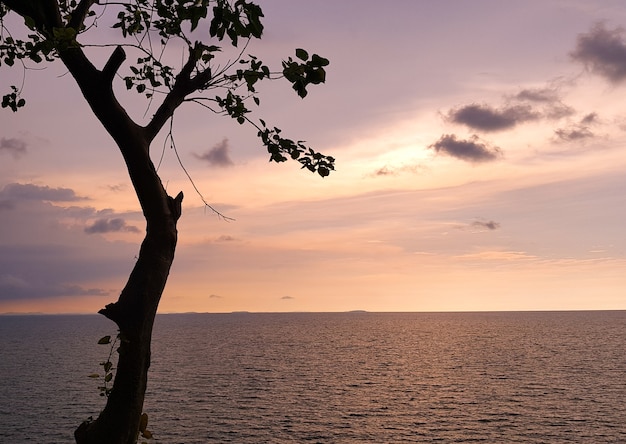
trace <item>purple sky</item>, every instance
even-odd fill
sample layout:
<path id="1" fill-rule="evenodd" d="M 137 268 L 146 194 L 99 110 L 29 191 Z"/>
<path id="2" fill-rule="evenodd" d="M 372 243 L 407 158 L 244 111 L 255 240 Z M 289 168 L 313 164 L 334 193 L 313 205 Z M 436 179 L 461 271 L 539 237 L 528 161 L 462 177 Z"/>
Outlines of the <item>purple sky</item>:
<path id="1" fill-rule="evenodd" d="M 262 108 L 254 115 L 282 128 L 286 136 L 302 140 L 337 159 L 336 172 L 324 179 L 299 169 L 298 163 L 270 164 L 252 129 L 188 104 L 175 117 L 174 134 L 181 159 L 206 199 L 234 222 L 225 222 L 206 210 L 168 147 L 159 170 L 170 194 L 186 193 L 177 256 L 161 307 L 162 311 L 329 311 L 359 309 L 386 311 L 457 310 L 626 309 L 626 252 L 623 228 L 626 218 L 626 43 L 626 9 L 621 1 L 392 1 L 320 1 L 268 0 L 260 2 L 265 14 L 265 37 L 248 48 L 274 67 L 300 47 L 330 59 L 326 84 L 312 89 L 303 101 L 283 82 L 262 86 Z M 0 111 L 0 312 L 93 312 L 116 298 L 131 270 L 145 226 L 117 149 L 86 106 L 70 77 L 58 62 L 41 71 L 26 70 L 24 93 L 28 105 L 20 112 Z M 117 88 L 136 120 L 142 121 L 148 105 L 144 99 L 126 94 L 121 79 Z M 2 66 L 0 80 L 2 90 L 21 80 L 22 72 Z M 156 163 L 163 149 L 165 133 L 152 147 Z M 99 26 L 97 42 L 115 34 L 105 26 Z M 92 50 L 97 60 L 104 60 L 111 49 Z"/>

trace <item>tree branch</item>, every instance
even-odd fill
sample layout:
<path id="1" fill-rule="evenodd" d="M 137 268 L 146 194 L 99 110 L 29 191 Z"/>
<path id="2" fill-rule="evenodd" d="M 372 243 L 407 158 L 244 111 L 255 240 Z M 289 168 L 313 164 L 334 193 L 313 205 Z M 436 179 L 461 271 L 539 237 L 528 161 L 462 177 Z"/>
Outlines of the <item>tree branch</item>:
<path id="1" fill-rule="evenodd" d="M 29 17 L 33 20 L 38 31 L 47 35 L 52 35 L 52 31 L 55 27 L 59 28 L 63 26 L 58 4 L 57 0 L 2 0 L 2 3 L 22 17 Z"/>
<path id="2" fill-rule="evenodd" d="M 115 75 L 123 62 L 126 58 L 125 52 L 121 46 L 117 46 L 109 58 L 104 67 L 102 71 L 103 76 L 105 81 L 112 83 Z"/>
<path id="3" fill-rule="evenodd" d="M 211 73 L 208 68 L 192 78 L 191 76 L 198 62 L 198 57 L 195 48 L 189 47 L 189 54 L 188 58 L 180 72 L 177 76 L 173 86 L 153 116 L 153 118 L 145 128 L 149 141 L 155 137 L 175 111 L 182 103 L 187 95 L 203 87 L 211 78 Z"/>
<path id="4" fill-rule="evenodd" d="M 98 0 L 81 0 L 77 7 L 73 10 L 71 18 L 67 26 L 74 29 L 78 32 L 84 25 L 84 21 L 91 8 L 94 4 L 98 3 Z"/>

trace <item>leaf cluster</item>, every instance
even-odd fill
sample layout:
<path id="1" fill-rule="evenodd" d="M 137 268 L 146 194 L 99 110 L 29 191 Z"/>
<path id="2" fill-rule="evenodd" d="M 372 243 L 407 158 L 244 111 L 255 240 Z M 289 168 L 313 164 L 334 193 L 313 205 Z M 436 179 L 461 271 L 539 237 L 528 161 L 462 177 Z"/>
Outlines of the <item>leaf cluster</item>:
<path id="1" fill-rule="evenodd" d="M 210 36 L 218 38 L 221 41 L 225 36 L 229 37 L 233 46 L 237 46 L 239 38 L 243 38 L 248 39 L 252 37 L 260 38 L 264 29 L 260 18 L 264 16 L 261 9 L 258 5 L 242 0 L 237 0 L 232 6 L 227 0 L 218 0 L 216 5 L 213 9 L 213 18 L 210 25 L 209 32 Z"/>
<path id="2" fill-rule="evenodd" d="M 4 26 L 3 19 L 7 12 L 4 6 L 0 4 L 0 66 L 5 65 L 8 67 L 13 67 L 17 63 L 25 65 L 26 60 L 37 64 L 46 61 L 50 62 L 54 60 L 54 43 L 50 40 L 42 38 L 36 33 L 28 33 L 28 40 L 17 39 L 12 37 Z M 21 89 L 11 85 L 11 92 L 3 95 L 1 104 L 2 108 L 8 108 L 15 112 L 26 104 L 25 99 L 21 98 Z M 30 20 L 26 20 L 26 24 L 33 30 L 34 26 Z"/>
<path id="3" fill-rule="evenodd" d="M 111 339 L 111 335 L 106 335 L 99 339 L 97 343 L 100 345 L 110 345 L 110 350 L 107 359 L 99 364 L 102 368 L 104 374 L 93 373 L 88 376 L 91 378 L 102 378 L 102 385 L 98 386 L 100 392 L 100 396 L 109 397 L 113 387 L 110 385 L 114 375 L 113 371 L 116 369 L 113 366 L 112 358 L 114 351 L 119 350 L 116 346 L 121 339 L 120 332 L 112 341 Z"/>
<path id="4" fill-rule="evenodd" d="M 326 74 L 324 67 L 329 65 L 329 60 L 314 53 L 309 60 L 309 53 L 305 50 L 300 48 L 296 50 L 296 57 L 305 63 L 301 63 L 289 57 L 287 61 L 283 61 L 283 75 L 291 83 L 293 88 L 300 97 L 304 98 L 308 94 L 306 87 L 310 84 L 316 85 L 325 82 Z"/>
<path id="5" fill-rule="evenodd" d="M 26 70 L 25 62 L 39 63 L 53 60 L 68 49 L 84 50 L 78 40 L 79 35 L 94 27 L 99 16 L 91 8 L 101 8 L 101 15 L 109 8 L 118 8 L 112 28 L 119 30 L 125 43 L 119 47 L 132 48 L 140 53 L 126 75 L 120 75 L 126 88 L 153 99 L 157 92 L 164 98 L 153 120 L 155 129 L 161 127 L 167 119 L 172 117 L 177 107 L 185 101 L 196 102 L 216 113 L 229 116 L 241 124 L 248 123 L 257 129 L 259 138 L 270 154 L 270 161 L 282 162 L 288 159 L 298 160 L 302 167 L 326 177 L 334 168 L 334 158 L 317 153 L 300 142 L 281 136 L 280 129 L 268 127 L 260 118 L 255 124 L 250 117 L 252 112 L 248 104 L 252 101 L 259 107 L 258 85 L 260 81 L 286 79 L 301 98 L 307 97 L 309 86 L 325 83 L 328 59 L 299 48 L 295 50 L 295 56 L 283 61 L 280 71 L 272 71 L 270 67 L 253 55 L 242 56 L 251 38 L 261 38 L 264 28 L 261 20 L 264 16 L 261 8 L 253 2 L 244 0 L 144 0 L 122 1 L 57 0 L 58 12 L 62 18 L 63 27 L 42 28 L 41 23 L 22 13 L 27 27 L 33 31 L 25 40 L 13 39 L 5 28 L 2 20 L 9 10 L 0 0 L 0 65 L 12 66 L 19 60 Z M 173 38 L 183 42 L 188 48 L 188 60 L 177 68 L 167 62 L 165 49 Z M 16 111 L 25 104 L 20 88 L 14 87 L 2 99 L 2 107 Z M 221 50 L 220 42 L 225 40 L 235 47 L 244 46 L 235 59 L 220 64 L 214 59 Z M 197 97 L 189 96 L 196 92 L 204 93 L 210 89 L 224 92 L 216 95 L 203 94 Z M 208 20 L 208 30 L 200 25 Z M 208 32 L 208 36 L 198 39 L 198 35 Z"/>
<path id="6" fill-rule="evenodd" d="M 296 141 L 280 136 L 281 130 L 275 127 L 271 129 L 265 126 L 265 122 L 261 119 L 262 128 L 259 129 L 258 135 L 270 154 L 270 160 L 278 163 L 286 161 L 289 158 L 296 160 L 302 164 L 302 168 L 305 168 L 312 172 L 316 172 L 322 177 L 327 177 L 334 168 L 335 159 L 333 157 L 324 155 L 304 145 L 303 141 Z"/>
<path id="7" fill-rule="evenodd" d="M 125 76 L 124 80 L 126 88 L 130 90 L 134 87 L 138 93 L 145 93 L 148 98 L 152 96 L 155 89 L 165 85 L 169 90 L 174 80 L 173 68 L 164 64 L 150 56 L 137 58 L 137 64 L 129 67 L 133 75 Z"/>

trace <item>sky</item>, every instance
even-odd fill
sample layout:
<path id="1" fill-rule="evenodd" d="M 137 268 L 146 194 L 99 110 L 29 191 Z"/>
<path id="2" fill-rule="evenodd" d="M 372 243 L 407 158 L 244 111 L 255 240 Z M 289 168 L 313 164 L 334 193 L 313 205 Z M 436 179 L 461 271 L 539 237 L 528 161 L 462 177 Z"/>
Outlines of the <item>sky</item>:
<path id="1" fill-rule="evenodd" d="M 336 158 L 336 170 L 325 179 L 301 169 L 297 162 L 271 164 L 253 129 L 190 103 L 183 105 L 173 120 L 173 132 L 180 159 L 206 201 L 232 221 L 222 219 L 206 208 L 161 133 L 151 150 L 169 194 L 185 193 L 176 257 L 159 312 L 414 311 L 553 310 L 626 309 L 626 100 L 626 7 L 621 0 L 460 1 L 262 0 L 265 28 L 263 40 L 252 42 L 247 50 L 274 67 L 300 47 L 329 59 L 326 84 L 312 87 L 303 101 L 283 81 L 260 86 L 261 107 L 253 115 L 281 128 L 284 134 Z M 23 82 L 27 105 L 16 114 L 4 108 L 0 113 L 0 313 L 93 313 L 118 297 L 134 264 L 145 226 L 119 151 L 86 106 L 74 82 L 58 62 L 39 70 L 0 69 L 0 89 Z M 115 86 L 133 118 L 144 124 L 152 109 L 144 98 L 125 94 L 122 80 Z M 104 61 L 110 49 L 87 49 L 96 60 Z M 105 40 L 115 32 L 102 24 L 94 30 Z"/>

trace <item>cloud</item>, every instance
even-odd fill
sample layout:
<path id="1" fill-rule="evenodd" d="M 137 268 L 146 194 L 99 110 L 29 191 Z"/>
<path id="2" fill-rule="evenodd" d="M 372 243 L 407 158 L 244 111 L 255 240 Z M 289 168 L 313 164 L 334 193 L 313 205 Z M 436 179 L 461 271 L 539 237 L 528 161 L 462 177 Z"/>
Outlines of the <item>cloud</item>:
<path id="1" fill-rule="evenodd" d="M 238 239 L 232 236 L 228 235 L 220 235 L 220 236 L 216 238 L 216 242 L 230 242 L 237 241 Z"/>
<path id="2" fill-rule="evenodd" d="M 594 133 L 587 127 L 581 126 L 574 126 L 574 127 L 558 129 L 554 131 L 558 139 L 565 141 L 573 141 L 586 139 L 594 137 Z"/>
<path id="3" fill-rule="evenodd" d="M 106 296 L 110 294 L 110 291 L 98 288 L 87 288 L 74 284 L 68 284 L 56 283 L 44 280 L 36 281 L 28 281 L 21 277 L 10 274 L 2 274 L 0 277 L 0 300 L 8 300 L 30 298 L 45 298 L 61 296 Z"/>
<path id="4" fill-rule="evenodd" d="M 284 300 L 291 300 L 295 299 L 294 297 L 290 296 L 284 296 L 279 299 Z"/>
<path id="5" fill-rule="evenodd" d="M 558 139 L 562 141 L 572 141 L 588 139 L 596 136 L 589 128 L 589 126 L 597 122 L 598 118 L 596 113 L 589 113 L 581 119 L 579 123 L 565 128 L 561 128 L 554 131 Z"/>
<path id="6" fill-rule="evenodd" d="M 543 103 L 549 103 L 556 102 L 560 100 L 557 88 L 529 88 L 521 91 L 514 96 L 514 99 L 522 101 L 527 101 Z"/>
<path id="7" fill-rule="evenodd" d="M 476 228 L 492 230 L 495 230 L 500 228 L 500 223 L 491 220 L 489 221 L 476 221 L 472 222 L 471 226 Z"/>
<path id="8" fill-rule="evenodd" d="M 397 176 L 404 173 L 417 174 L 426 169 L 423 165 L 412 165 L 390 166 L 386 165 L 374 171 L 374 172 L 368 175 L 372 177 Z"/>
<path id="9" fill-rule="evenodd" d="M 546 87 L 542 88 L 529 88 L 523 90 L 511 97 L 513 100 L 525 102 L 531 102 L 543 106 L 542 115 L 537 113 L 536 118 L 543 116 L 550 119 L 559 119 L 573 115 L 576 111 L 571 107 L 562 103 L 558 89 L 555 87 Z"/>
<path id="10" fill-rule="evenodd" d="M 214 294 L 209 295 L 209 298 L 212 299 L 221 299 L 222 297 L 222 296 Z"/>
<path id="11" fill-rule="evenodd" d="M 530 105 L 515 105 L 507 106 L 497 109 L 488 105 L 470 104 L 452 110 L 447 114 L 447 119 L 453 123 L 462 124 L 474 129 L 484 131 L 498 131 L 511 128 L 521 123 L 538 119 L 541 115 L 532 109 Z"/>
<path id="12" fill-rule="evenodd" d="M 231 160 L 229 151 L 230 149 L 228 139 L 224 138 L 223 140 L 204 153 L 200 155 L 194 153 L 194 156 L 198 159 L 203 160 L 207 162 L 212 166 L 223 167 L 230 167 L 234 165 L 234 162 Z"/>
<path id="13" fill-rule="evenodd" d="M 2 137 L 4 138 L 0 138 L 0 153 L 5 152 L 12 154 L 16 158 L 26 153 L 27 149 L 27 143 L 19 139 L 13 138 L 6 138 Z"/>
<path id="14" fill-rule="evenodd" d="M 114 218 L 110 219 L 106 218 L 96 220 L 92 225 L 85 227 L 84 231 L 88 234 L 102 233 L 117 232 L 130 232 L 139 233 L 140 231 L 137 227 L 133 226 L 126 225 L 126 222 L 121 218 Z"/>
<path id="15" fill-rule="evenodd" d="M 626 79 L 626 44 L 624 41 L 624 31 L 621 27 L 611 30 L 605 28 L 604 24 L 598 23 L 587 33 L 578 35 L 576 49 L 569 54 L 574 60 L 582 63 L 587 70 L 602 77 L 615 84 L 620 83 Z"/>
<path id="16" fill-rule="evenodd" d="M 31 184 L 9 183 L 0 192 L 0 199 L 15 200 L 27 200 L 57 202 L 67 202 L 83 200 L 87 198 L 77 196 L 72 189 L 64 188 L 51 188 L 47 186 L 40 186 Z"/>
<path id="17" fill-rule="evenodd" d="M 86 235 L 84 228 L 99 219 L 121 218 L 138 226 L 140 214 L 132 212 L 119 215 L 107 209 L 99 211 L 91 207 L 84 207 L 75 202 L 59 203 L 50 200 L 82 200 L 70 190 L 30 185 L 12 184 L 0 189 L 0 207 L 14 208 L 14 211 L 2 211 L 0 215 L 3 225 L 0 231 L 0 301 L 63 297 L 102 296 L 112 294 L 112 289 L 124 283 L 135 262 L 138 246 L 137 242 L 112 241 L 102 236 Z"/>
<path id="18" fill-rule="evenodd" d="M 590 113 L 581 119 L 581 124 L 589 124 L 596 123 L 598 119 L 597 113 Z"/>
<path id="19" fill-rule="evenodd" d="M 115 192 L 119 192 L 126 191 L 127 187 L 127 185 L 125 184 L 118 184 L 114 185 L 108 185 L 107 187 L 110 191 Z"/>
<path id="20" fill-rule="evenodd" d="M 500 148 L 491 146 L 479 140 L 478 136 L 474 135 L 469 139 L 461 140 L 457 139 L 455 135 L 451 134 L 447 134 L 442 136 L 438 141 L 428 147 L 433 149 L 438 153 L 442 153 L 466 161 L 479 163 L 493 161 L 503 156 Z"/>

